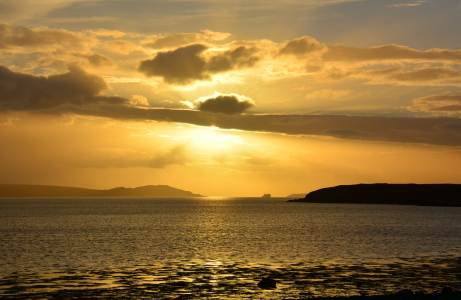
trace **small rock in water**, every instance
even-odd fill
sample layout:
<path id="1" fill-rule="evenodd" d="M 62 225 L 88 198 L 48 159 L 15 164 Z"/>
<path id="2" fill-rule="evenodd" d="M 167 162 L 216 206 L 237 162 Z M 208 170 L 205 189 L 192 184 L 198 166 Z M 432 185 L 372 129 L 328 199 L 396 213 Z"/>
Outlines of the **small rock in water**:
<path id="1" fill-rule="evenodd" d="M 269 289 L 274 288 L 275 290 L 276 286 L 276 281 L 272 279 L 268 278 L 263 278 L 258 284 L 259 287 L 265 289 Z"/>

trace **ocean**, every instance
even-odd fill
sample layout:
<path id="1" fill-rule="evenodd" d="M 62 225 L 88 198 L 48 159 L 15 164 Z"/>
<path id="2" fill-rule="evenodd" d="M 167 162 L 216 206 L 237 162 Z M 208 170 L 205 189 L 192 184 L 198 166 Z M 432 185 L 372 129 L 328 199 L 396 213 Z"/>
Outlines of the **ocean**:
<path id="1" fill-rule="evenodd" d="M 330 296 L 367 295 L 389 293 L 405 288 L 427 292 L 436 291 L 446 286 L 460 290 L 461 250 L 461 208 L 381 205 L 288 203 L 286 198 L 204 198 L 33 198 L 0 199 L 0 296 L 14 299 L 113 298 L 186 299 L 275 299 Z M 264 277 L 276 279 L 277 289 L 261 289 L 256 284 Z"/>

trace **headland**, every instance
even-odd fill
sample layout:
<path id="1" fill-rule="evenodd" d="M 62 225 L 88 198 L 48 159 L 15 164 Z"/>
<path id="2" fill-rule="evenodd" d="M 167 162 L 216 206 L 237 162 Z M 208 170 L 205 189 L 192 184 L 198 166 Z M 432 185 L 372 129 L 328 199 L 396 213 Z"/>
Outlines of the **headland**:
<path id="1" fill-rule="evenodd" d="M 305 197 L 300 199 L 288 200 L 288 202 L 332 203 L 380 204 L 409 205 L 432 206 L 461 206 L 461 184 L 397 184 L 378 183 L 374 184 L 341 185 L 333 187 L 324 188 L 308 193 Z"/>

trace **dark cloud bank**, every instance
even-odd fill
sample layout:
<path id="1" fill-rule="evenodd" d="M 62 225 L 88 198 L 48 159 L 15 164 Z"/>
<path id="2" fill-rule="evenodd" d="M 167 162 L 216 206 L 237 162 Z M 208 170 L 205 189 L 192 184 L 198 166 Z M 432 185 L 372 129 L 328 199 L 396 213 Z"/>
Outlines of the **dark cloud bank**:
<path id="1" fill-rule="evenodd" d="M 31 112 L 53 115 L 70 114 L 105 117 L 120 120 L 151 120 L 186 123 L 203 126 L 215 126 L 226 129 L 235 129 L 251 131 L 271 132 L 294 135 L 310 135 L 329 136 L 347 139 L 374 141 L 434 144 L 438 145 L 461 146 L 461 119 L 445 117 L 431 118 L 405 118 L 370 116 L 316 115 L 238 115 L 224 114 L 222 110 L 218 113 L 203 111 L 142 108 L 129 106 L 127 99 L 115 96 L 105 96 L 100 93 L 109 87 L 101 77 L 89 74 L 79 68 L 71 67 L 68 73 L 48 77 L 36 76 L 14 72 L 5 67 L 0 66 L 0 111 L 4 115 L 10 114 L 16 111 Z M 225 98 L 215 99 L 213 101 L 230 101 Z"/>
<path id="2" fill-rule="evenodd" d="M 357 140 L 412 143 L 420 143 L 453 146 L 461 146 L 461 119 L 443 117 L 437 118 L 399 118 L 372 116 L 319 115 L 233 115 L 217 114 L 186 110 L 156 109 L 141 109 L 133 107 L 117 106 L 106 106 L 104 110 L 96 111 L 86 110 L 82 107 L 72 109 L 73 113 L 119 119 L 131 119 L 164 121 L 186 123 L 203 126 L 215 126 L 225 129 L 234 129 L 250 131 L 270 132 L 294 135 L 315 135 Z"/>

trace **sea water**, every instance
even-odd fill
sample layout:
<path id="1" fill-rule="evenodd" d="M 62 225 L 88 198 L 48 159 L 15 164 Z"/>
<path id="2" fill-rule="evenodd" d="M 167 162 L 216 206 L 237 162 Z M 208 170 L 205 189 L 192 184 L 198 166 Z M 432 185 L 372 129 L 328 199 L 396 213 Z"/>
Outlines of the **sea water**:
<path id="1" fill-rule="evenodd" d="M 301 264 L 346 264 L 376 261 L 387 262 L 403 258 L 461 256 L 461 208 L 384 205 L 287 203 L 285 198 L 207 198 L 33 198 L 0 199 L 0 276 L 9 276 L 13 274 L 41 274 L 74 270 L 120 270 L 142 266 L 170 267 L 176 264 L 214 265 L 263 265 L 272 267 Z"/>

